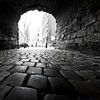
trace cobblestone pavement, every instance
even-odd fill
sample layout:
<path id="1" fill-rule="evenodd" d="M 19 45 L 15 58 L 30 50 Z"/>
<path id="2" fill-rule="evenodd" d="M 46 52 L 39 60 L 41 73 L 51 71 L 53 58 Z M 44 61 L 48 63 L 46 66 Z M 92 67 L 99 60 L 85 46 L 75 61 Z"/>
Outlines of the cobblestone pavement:
<path id="1" fill-rule="evenodd" d="M 95 56 L 82 54 L 79 52 L 75 51 L 71 51 L 48 49 L 31 49 L 25 48 L 27 49 L 20 49 L 10 50 L 0 51 L 0 100 L 100 100 L 100 56 Z"/>

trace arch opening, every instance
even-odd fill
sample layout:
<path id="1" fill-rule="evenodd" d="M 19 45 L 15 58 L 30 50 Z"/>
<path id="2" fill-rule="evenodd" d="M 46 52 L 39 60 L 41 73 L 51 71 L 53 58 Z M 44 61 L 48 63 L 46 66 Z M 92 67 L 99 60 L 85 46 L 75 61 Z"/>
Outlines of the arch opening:
<path id="1" fill-rule="evenodd" d="M 35 10 L 32 10 L 28 11 L 21 15 L 21 16 L 18 23 L 19 35 L 19 45 L 22 46 L 37 47 L 47 47 L 45 48 L 53 46 L 54 42 L 55 42 L 56 32 L 56 25 L 57 25 L 55 17 L 53 15 L 43 11 Z"/>

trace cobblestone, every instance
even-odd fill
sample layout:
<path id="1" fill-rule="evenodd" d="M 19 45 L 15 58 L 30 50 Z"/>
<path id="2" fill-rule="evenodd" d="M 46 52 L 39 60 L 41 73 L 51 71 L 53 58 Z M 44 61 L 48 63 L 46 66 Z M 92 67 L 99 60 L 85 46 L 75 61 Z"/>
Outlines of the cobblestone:
<path id="1" fill-rule="evenodd" d="M 82 77 L 84 77 L 82 78 L 86 80 L 89 79 L 95 79 L 96 77 L 94 72 L 92 71 L 94 70 L 86 70 L 82 71 L 76 71 L 76 73 L 80 75 Z"/>
<path id="2" fill-rule="evenodd" d="M 74 80 L 81 80 L 80 76 L 73 71 L 68 71 L 60 70 L 60 72 L 64 78 L 70 79 L 71 81 L 71 79 Z"/>
<path id="3" fill-rule="evenodd" d="M 69 51 L 54 49 L 33 49 L 28 48 L 24 49 L 20 49 L 8 50 L 0 51 L 0 100 L 17 100 L 15 99 L 24 100 L 73 100 L 100 100 L 100 56 L 89 55 L 80 53 L 81 52 L 73 51 Z"/>
<path id="4" fill-rule="evenodd" d="M 6 77 L 10 75 L 10 72 L 1 72 L 0 75 L 0 82 Z"/>
<path id="5" fill-rule="evenodd" d="M 46 76 L 38 75 L 31 75 L 30 79 L 29 80 L 27 85 L 33 87 L 33 88 L 42 89 L 42 90 L 47 89 L 47 77 Z"/>
<path id="6" fill-rule="evenodd" d="M 44 75 L 46 75 L 50 77 L 51 76 L 53 76 L 60 77 L 59 73 L 55 70 L 49 69 L 44 69 Z"/>
<path id="7" fill-rule="evenodd" d="M 7 78 L 6 83 L 6 84 L 14 86 L 21 86 L 26 76 L 26 74 L 20 73 L 15 73 L 13 74 Z"/>
<path id="8" fill-rule="evenodd" d="M 12 65 L 4 65 L 6 66 L 2 66 L 0 69 L 0 72 L 9 70 L 10 69 L 14 66 Z"/>
<path id="9" fill-rule="evenodd" d="M 49 81 L 51 86 L 52 91 L 54 91 L 56 93 L 64 94 L 72 96 L 71 95 L 75 96 L 74 95 L 75 90 L 74 92 L 74 90 L 69 83 L 64 80 L 60 78 L 54 77 L 49 77 Z"/>
<path id="10" fill-rule="evenodd" d="M 27 66 L 17 66 L 15 67 L 10 71 L 15 72 L 25 72 L 27 68 Z"/>
<path id="11" fill-rule="evenodd" d="M 7 91 L 8 93 L 11 88 L 10 86 L 6 86 L 0 85 L 0 100 L 3 100 L 5 96 L 7 93 Z"/>
<path id="12" fill-rule="evenodd" d="M 26 66 L 35 66 L 35 63 L 29 62 L 24 62 L 23 65 Z"/>
<path id="13" fill-rule="evenodd" d="M 12 89 L 12 90 L 8 95 L 5 100 L 37 100 L 37 91 L 34 89 L 29 88 L 25 87 L 16 87 Z"/>
<path id="14" fill-rule="evenodd" d="M 33 67 L 29 67 L 29 69 L 27 71 L 28 74 L 42 74 L 42 69 L 40 68 Z"/>
<path id="15" fill-rule="evenodd" d="M 38 63 L 37 62 L 36 67 L 44 67 L 45 69 L 46 65 L 45 63 Z"/>
<path id="16" fill-rule="evenodd" d="M 44 100 L 73 100 L 68 97 L 63 95 L 61 95 L 51 94 L 47 94 L 44 98 Z"/>

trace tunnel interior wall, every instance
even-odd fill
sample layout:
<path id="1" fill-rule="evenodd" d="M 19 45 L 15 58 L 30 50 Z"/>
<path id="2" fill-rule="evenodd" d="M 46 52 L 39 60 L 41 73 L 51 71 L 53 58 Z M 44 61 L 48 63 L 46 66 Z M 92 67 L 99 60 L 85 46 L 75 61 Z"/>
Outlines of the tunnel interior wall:
<path id="1" fill-rule="evenodd" d="M 70 3 L 71 7 L 70 5 L 65 11 L 65 7 L 58 15 L 58 19 L 57 17 L 58 22 L 56 23 L 58 23 L 57 28 L 57 38 L 58 36 L 57 43 L 57 47 L 62 49 L 66 49 L 68 48 L 82 50 L 88 49 L 95 50 L 100 50 L 100 1 L 98 0 L 83 0 L 83 3 L 82 0 L 79 1 L 75 1 L 72 5 L 72 3 Z"/>
<path id="2" fill-rule="evenodd" d="M 15 47 L 18 43 L 18 31 L 17 27 L 16 14 L 16 10 L 10 5 L 4 1 L 0 1 L 0 16 L 1 14 L 0 19 L 0 50 L 5 49 L 11 49 Z"/>

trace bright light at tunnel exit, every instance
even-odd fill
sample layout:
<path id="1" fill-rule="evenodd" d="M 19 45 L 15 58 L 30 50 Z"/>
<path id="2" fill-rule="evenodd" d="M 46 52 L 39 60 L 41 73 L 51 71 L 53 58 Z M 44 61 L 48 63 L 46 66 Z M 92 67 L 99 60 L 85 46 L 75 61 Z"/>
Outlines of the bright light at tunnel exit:
<path id="1" fill-rule="evenodd" d="M 50 39 L 51 37 L 51 41 L 53 36 L 54 37 L 56 33 L 56 20 L 53 15 L 42 11 L 34 10 L 35 11 L 31 11 L 33 10 L 29 11 L 25 13 L 22 15 L 21 16 L 18 24 L 19 32 L 19 44 L 23 44 L 25 43 L 29 45 L 30 46 L 41 46 L 41 47 L 45 46 L 45 45 L 47 41 L 47 39 L 48 35 Z"/>

